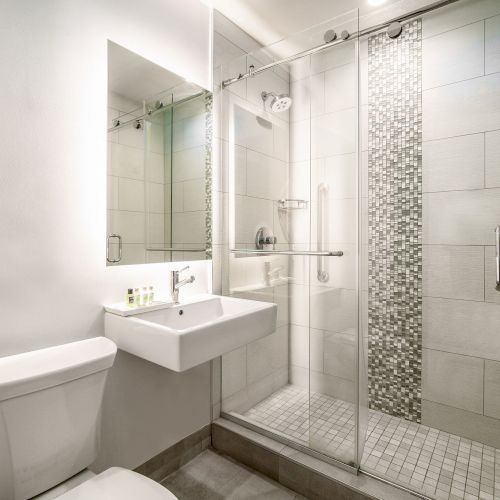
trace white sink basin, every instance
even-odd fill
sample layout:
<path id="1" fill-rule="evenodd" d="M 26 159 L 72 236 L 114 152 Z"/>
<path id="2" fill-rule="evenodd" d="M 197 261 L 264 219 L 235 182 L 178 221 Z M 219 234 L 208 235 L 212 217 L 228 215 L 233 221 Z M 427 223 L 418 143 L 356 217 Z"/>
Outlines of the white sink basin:
<path id="1" fill-rule="evenodd" d="M 105 335 L 114 341 L 120 349 L 175 371 L 181 372 L 210 360 L 259 338 L 275 332 L 277 308 L 276 304 L 214 295 L 204 295 L 193 298 L 178 305 L 167 305 L 161 309 L 142 313 L 132 316 L 122 316 L 105 312 Z"/>

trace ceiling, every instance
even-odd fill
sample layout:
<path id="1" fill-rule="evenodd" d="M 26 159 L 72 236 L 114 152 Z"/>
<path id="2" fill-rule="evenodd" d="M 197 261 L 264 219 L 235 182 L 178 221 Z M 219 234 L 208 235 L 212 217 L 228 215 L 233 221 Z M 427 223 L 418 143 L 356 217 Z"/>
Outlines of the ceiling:
<path id="1" fill-rule="evenodd" d="M 386 0 L 377 6 L 368 5 L 368 0 L 205 0 L 221 13 L 239 26 L 259 42 L 265 46 L 283 39 L 293 34 L 330 19 L 358 8 L 361 17 L 362 16 L 400 0 Z"/>

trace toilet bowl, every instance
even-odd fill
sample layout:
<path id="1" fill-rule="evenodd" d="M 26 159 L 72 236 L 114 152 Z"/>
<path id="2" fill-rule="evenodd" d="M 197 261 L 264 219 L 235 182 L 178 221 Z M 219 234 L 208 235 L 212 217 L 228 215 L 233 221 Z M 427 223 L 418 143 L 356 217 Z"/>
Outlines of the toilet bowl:
<path id="1" fill-rule="evenodd" d="M 26 500 L 34 497 L 40 500 L 49 500 L 56 498 L 63 500 L 175 500 L 175 496 L 165 488 L 149 478 L 120 467 L 112 467 L 95 476 L 85 469 L 96 460 L 99 449 L 100 417 L 102 400 L 107 373 L 113 364 L 117 349 L 113 342 L 103 337 L 85 340 L 16 355 L 0 358 L 0 500 Z"/>
<path id="2" fill-rule="evenodd" d="M 120 467 L 112 467 L 75 487 L 63 494 L 56 497 L 59 500 L 176 500 L 177 498 L 171 492 L 154 481 L 142 475 Z"/>

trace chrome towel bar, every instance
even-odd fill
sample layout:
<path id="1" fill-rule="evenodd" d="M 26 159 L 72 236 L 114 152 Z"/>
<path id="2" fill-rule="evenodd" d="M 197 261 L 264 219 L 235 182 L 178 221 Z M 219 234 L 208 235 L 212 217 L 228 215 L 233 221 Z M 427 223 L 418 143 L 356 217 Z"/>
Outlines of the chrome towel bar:
<path id="1" fill-rule="evenodd" d="M 343 256 L 343 251 L 304 251 L 282 250 L 266 250 L 244 249 L 230 249 L 230 253 L 247 254 L 279 255 L 304 256 L 333 257 L 339 257 Z"/>

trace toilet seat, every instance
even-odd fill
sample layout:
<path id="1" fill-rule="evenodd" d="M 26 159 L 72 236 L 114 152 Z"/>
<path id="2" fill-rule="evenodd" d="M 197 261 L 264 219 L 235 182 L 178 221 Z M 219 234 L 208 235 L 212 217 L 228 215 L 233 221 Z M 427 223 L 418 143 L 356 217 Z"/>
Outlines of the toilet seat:
<path id="1" fill-rule="evenodd" d="M 170 491 L 154 481 L 142 475 L 120 467 L 112 467 L 88 480 L 59 497 L 58 500 L 179 500 Z"/>

